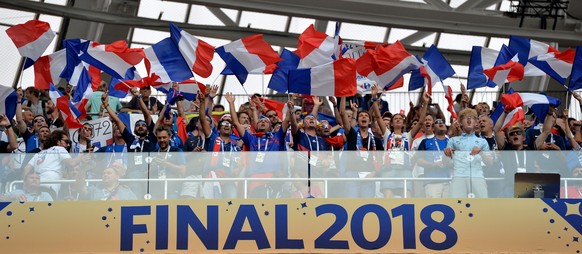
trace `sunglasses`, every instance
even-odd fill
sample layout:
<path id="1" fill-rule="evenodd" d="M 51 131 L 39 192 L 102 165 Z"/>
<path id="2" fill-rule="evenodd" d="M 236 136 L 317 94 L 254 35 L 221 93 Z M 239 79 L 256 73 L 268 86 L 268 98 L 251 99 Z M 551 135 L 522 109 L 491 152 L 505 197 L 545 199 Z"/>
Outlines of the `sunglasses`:
<path id="1" fill-rule="evenodd" d="M 266 117 L 271 118 L 278 116 L 275 114 L 271 114 L 269 115 L 265 115 Z"/>
<path id="2" fill-rule="evenodd" d="M 227 121 L 223 121 L 222 123 L 221 121 L 221 126 L 231 126 L 231 123 Z"/>
<path id="3" fill-rule="evenodd" d="M 513 132 L 511 132 L 507 135 L 511 136 L 522 135 L 522 131 L 517 131 Z"/>
<path id="4" fill-rule="evenodd" d="M 433 123 L 436 124 L 445 124 L 445 122 L 444 121 L 439 119 L 440 120 L 437 120 Z"/>

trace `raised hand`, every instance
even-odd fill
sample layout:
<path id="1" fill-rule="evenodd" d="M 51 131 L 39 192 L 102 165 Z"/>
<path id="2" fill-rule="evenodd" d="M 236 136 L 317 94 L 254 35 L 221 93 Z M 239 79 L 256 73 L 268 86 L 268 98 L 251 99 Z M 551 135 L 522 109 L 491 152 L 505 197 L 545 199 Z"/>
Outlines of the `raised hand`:
<path id="1" fill-rule="evenodd" d="M 225 97 L 227 101 L 228 102 L 230 103 L 228 104 L 233 103 L 235 102 L 235 97 L 231 92 L 227 92 L 225 95 Z"/>
<path id="2" fill-rule="evenodd" d="M 320 106 L 324 103 L 323 102 L 320 98 L 319 96 L 312 96 L 312 98 L 315 106 L 316 105 Z"/>

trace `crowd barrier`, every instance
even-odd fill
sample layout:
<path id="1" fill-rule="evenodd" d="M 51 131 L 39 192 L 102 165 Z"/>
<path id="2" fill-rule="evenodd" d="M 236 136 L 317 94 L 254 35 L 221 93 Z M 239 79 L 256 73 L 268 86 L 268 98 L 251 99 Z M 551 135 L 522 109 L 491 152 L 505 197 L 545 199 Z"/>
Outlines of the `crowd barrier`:
<path id="1" fill-rule="evenodd" d="M 25 188 L 22 173 L 27 164 L 40 172 L 42 190 L 47 191 L 57 200 L 73 200 L 92 199 L 78 194 L 81 184 L 87 187 L 105 189 L 104 185 L 116 186 L 117 182 L 135 194 L 135 199 L 173 199 L 196 198 L 210 199 L 225 198 L 371 198 L 394 197 L 408 198 L 439 197 L 474 197 L 507 198 L 515 197 L 515 173 L 560 174 L 560 193 L 553 193 L 556 197 L 580 197 L 578 186 L 582 186 L 582 169 L 579 162 L 579 153 L 572 151 L 507 151 L 485 152 L 475 155 L 457 150 L 452 159 L 437 151 L 396 152 L 376 151 L 350 151 L 290 152 L 193 153 L 91 153 L 71 154 L 71 160 L 78 164 L 68 168 L 64 162 L 53 168 L 42 168 L 42 164 L 56 154 L 37 155 L 33 154 L 17 154 L 3 155 L 5 178 L 4 193 Z M 113 168 L 115 176 L 104 176 L 105 168 Z"/>

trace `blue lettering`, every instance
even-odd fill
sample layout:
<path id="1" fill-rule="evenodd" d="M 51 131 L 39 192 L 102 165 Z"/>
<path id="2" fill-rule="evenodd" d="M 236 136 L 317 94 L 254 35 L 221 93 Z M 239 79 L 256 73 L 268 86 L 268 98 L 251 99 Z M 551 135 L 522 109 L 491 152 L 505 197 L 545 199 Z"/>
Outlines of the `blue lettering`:
<path id="1" fill-rule="evenodd" d="M 135 207 L 121 207 L 121 221 L 120 226 L 121 230 L 120 249 L 122 251 L 129 251 L 133 250 L 133 234 L 147 234 L 147 226 L 144 224 L 134 224 L 134 216 L 141 215 L 151 215 L 151 210 L 150 206 L 137 206 Z"/>
<path id="2" fill-rule="evenodd" d="M 276 236 L 275 247 L 277 249 L 304 249 L 304 244 L 302 239 L 288 239 L 288 222 L 289 222 L 288 218 L 287 205 L 275 205 L 275 212 L 276 213 L 275 220 L 275 232 Z"/>
<path id="3" fill-rule="evenodd" d="M 156 250 L 168 250 L 168 229 L 169 225 L 168 220 L 169 216 L 168 207 L 167 205 L 161 206 L 161 205 L 156 207 Z"/>
<path id="4" fill-rule="evenodd" d="M 382 207 L 378 205 L 374 204 L 370 204 L 359 207 L 354 213 L 351 222 L 351 233 L 355 243 L 359 246 L 364 249 L 371 250 L 379 249 L 385 246 L 388 242 L 391 236 L 391 221 L 390 216 L 386 210 Z M 369 241 L 365 238 L 363 221 L 365 217 L 368 213 L 372 213 L 376 215 L 378 219 L 379 225 L 379 231 L 377 239 L 373 241 Z"/>
<path id="5" fill-rule="evenodd" d="M 327 204 L 316 207 L 316 216 L 318 217 L 321 215 L 330 213 L 334 215 L 336 219 L 332 225 L 318 237 L 315 241 L 315 248 L 330 249 L 349 249 L 349 245 L 348 241 L 344 240 L 330 240 L 342 229 L 343 229 L 347 222 L 348 216 L 347 212 L 345 208 L 339 205 L 335 204 Z"/>
<path id="6" fill-rule="evenodd" d="M 271 248 L 264 229 L 259 218 L 254 205 L 241 205 L 236 215 L 232 226 L 227 238 L 223 249 L 235 249 L 236 245 L 239 240 L 253 240 L 256 242 L 258 249 L 262 249 Z M 243 232 L 242 230 L 244 223 L 247 219 L 251 230 L 247 232 Z"/>
<path id="7" fill-rule="evenodd" d="M 177 239 L 176 248 L 179 250 L 188 250 L 188 229 L 191 227 L 207 250 L 218 250 L 219 226 L 218 206 L 207 206 L 207 227 L 205 228 L 198 216 L 193 212 L 190 206 L 182 205 L 177 206 Z"/>

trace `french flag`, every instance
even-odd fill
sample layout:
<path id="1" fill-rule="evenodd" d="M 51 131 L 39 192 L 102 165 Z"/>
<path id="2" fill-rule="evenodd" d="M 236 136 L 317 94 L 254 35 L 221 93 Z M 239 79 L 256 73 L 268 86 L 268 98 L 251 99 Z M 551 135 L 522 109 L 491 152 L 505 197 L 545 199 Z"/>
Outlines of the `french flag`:
<path id="1" fill-rule="evenodd" d="M 197 94 L 200 93 L 205 93 L 206 87 L 204 84 L 195 80 L 185 80 L 187 81 L 179 82 L 177 83 L 180 92 L 184 98 L 191 101 L 196 99 Z"/>
<path id="2" fill-rule="evenodd" d="M 44 90 L 49 89 L 51 83 L 57 83 L 61 80 L 61 75 L 64 71 L 67 65 L 67 54 L 66 49 L 62 49 L 49 55 L 43 56 L 38 59 L 34 64 L 34 86 L 39 89 L 43 89 Z"/>
<path id="3" fill-rule="evenodd" d="M 4 113 L 7 117 L 9 119 L 13 119 L 15 115 L 16 111 L 17 99 L 17 94 L 15 89 L 11 87 L 1 86 L 0 87 L 0 98 L 2 101 L 2 103 L 0 103 L 0 113 Z"/>
<path id="4" fill-rule="evenodd" d="M 281 61 L 277 62 L 277 69 L 273 73 L 269 82 L 268 87 L 273 90 L 282 93 L 286 93 L 289 89 L 289 71 L 297 69 L 300 61 L 300 57 L 295 53 L 287 49 L 283 49 L 281 53 Z"/>
<path id="5" fill-rule="evenodd" d="M 472 49 L 469 67 L 467 85 L 467 89 L 474 89 L 484 87 L 496 87 L 497 85 L 486 76 L 483 71 L 494 67 L 498 56 L 500 52 L 495 50 L 478 46 L 473 46 Z"/>
<path id="6" fill-rule="evenodd" d="M 442 83 L 442 81 L 449 77 L 453 76 L 455 72 L 452 67 L 449 63 L 440 52 L 435 45 L 432 45 L 425 53 L 421 60 L 423 64 L 418 70 L 413 70 L 410 78 L 409 87 L 409 91 L 415 90 L 424 86 L 426 78 L 428 87 L 428 93 L 432 95 L 432 87 L 439 82 Z"/>
<path id="7" fill-rule="evenodd" d="M 533 57 L 529 59 L 529 62 L 559 82 L 563 85 L 565 84 L 566 80 L 572 71 L 574 60 L 576 53 L 575 51 L 569 48 L 563 52 L 551 52 Z"/>
<path id="8" fill-rule="evenodd" d="M 279 56 L 263 38 L 262 33 L 237 40 L 220 47 L 215 50 L 224 61 L 226 65 L 225 71 L 229 70 L 235 75 L 241 84 L 245 83 L 249 73 L 261 73 L 270 65 L 272 65 L 281 60 Z"/>
<path id="9" fill-rule="evenodd" d="M 558 52 L 557 50 L 545 43 L 517 36 L 510 36 L 509 41 L 509 48 L 512 52 L 516 52 L 519 58 L 519 62 L 524 66 L 524 76 L 543 76 L 546 74 L 541 70 L 535 66 L 528 63 L 528 60 L 534 57 L 552 52 Z"/>
<path id="10" fill-rule="evenodd" d="M 70 83 L 71 85 L 75 84 L 76 88 L 74 92 L 72 101 L 74 105 L 80 112 L 79 118 L 85 118 L 86 114 L 85 106 L 88 101 L 93 93 L 91 77 L 87 69 L 83 67 L 83 64 L 80 64 L 81 68 L 78 68 L 80 73 L 73 76 L 74 83 Z"/>
<path id="11" fill-rule="evenodd" d="M 537 117 L 540 122 L 544 121 L 550 106 L 558 107 L 561 103 L 559 99 L 548 96 L 542 94 L 532 93 L 518 93 L 517 92 L 510 94 L 506 94 L 501 97 L 501 102 L 511 109 L 514 109 L 523 106 L 528 106 L 533 112 Z"/>
<path id="12" fill-rule="evenodd" d="M 352 96 L 356 94 L 357 87 L 356 80 L 356 61 L 353 59 L 347 58 L 343 58 L 332 62 L 311 68 L 292 70 L 289 71 L 289 80 L 290 84 L 289 91 L 295 93 L 310 95 L 325 96 Z"/>
<path id="13" fill-rule="evenodd" d="M 122 80 L 116 78 L 112 78 L 109 84 L 108 95 L 111 96 L 119 98 L 125 98 L 130 88 L 128 83 L 123 80 L 128 80 L 137 81 L 141 80 L 141 77 L 134 66 L 127 71 L 127 72 L 124 79 Z M 140 86 L 135 86 L 138 87 Z"/>
<path id="14" fill-rule="evenodd" d="M 78 119 L 81 113 L 67 98 L 67 97 L 62 95 L 58 89 L 52 84 L 50 84 L 49 94 L 50 98 L 56 106 L 62 115 L 68 127 L 72 129 L 77 128 L 82 128 L 83 125 L 79 123 Z"/>
<path id="15" fill-rule="evenodd" d="M 502 86 L 506 81 L 511 82 L 518 80 L 522 80 L 524 76 L 524 68 L 522 64 L 518 61 L 518 55 L 511 52 L 507 46 L 503 45 L 501 51 L 500 51 L 495 63 L 495 66 L 491 68 L 483 70 L 483 72 L 489 79 L 491 81 L 498 86 Z"/>
<path id="16" fill-rule="evenodd" d="M 259 99 L 265 106 L 268 110 L 272 110 L 275 111 L 280 119 L 284 119 L 285 113 L 287 113 L 287 109 L 286 104 L 287 103 L 279 101 L 265 98 L 264 97 L 260 97 Z"/>
<path id="17" fill-rule="evenodd" d="M 315 30 L 314 25 L 312 24 L 299 36 L 298 43 L 298 47 L 295 53 L 299 56 L 300 60 L 297 68 L 308 68 L 317 66 L 328 63 L 337 59 L 338 59 L 341 48 L 339 42 L 339 36 L 331 37 L 324 33 Z"/>
<path id="18" fill-rule="evenodd" d="M 43 53 L 48 47 L 54 38 L 55 34 L 50 27 L 49 23 L 38 20 L 30 20 L 23 24 L 15 25 L 7 29 L 6 32 L 17 48 L 21 56 L 25 57 L 26 59 L 24 66 L 25 69 L 31 66 L 41 57 Z"/>
<path id="19" fill-rule="evenodd" d="M 170 23 L 170 32 L 172 40 L 178 48 L 182 56 L 193 71 L 202 77 L 206 78 L 211 75 L 213 68 L 211 62 L 214 56 L 215 47 L 181 29 L 173 23 Z"/>
<path id="20" fill-rule="evenodd" d="M 159 81 L 166 83 L 173 81 L 177 82 L 187 80 L 193 76 L 191 68 L 183 57 L 178 48 L 174 43 L 171 38 L 166 38 L 144 50 L 146 58 L 146 68 L 149 73 L 156 73 L 159 77 Z"/>
<path id="21" fill-rule="evenodd" d="M 522 108 L 521 107 L 517 107 L 508 113 L 505 119 L 501 130 L 505 130 L 505 129 L 515 125 L 515 124 L 519 122 L 523 122 L 525 120 L 525 116 Z"/>
<path id="22" fill-rule="evenodd" d="M 574 91 L 579 89 L 582 88 L 582 46 L 578 46 L 576 49 L 576 53 L 574 58 L 573 65 L 569 81 L 568 88 L 569 91 Z"/>
<path id="23" fill-rule="evenodd" d="M 406 73 L 419 68 L 423 65 L 416 57 L 406 51 L 406 50 L 399 40 L 395 43 L 385 47 L 378 47 L 375 51 L 369 50 L 357 60 L 357 71 L 359 74 L 377 82 L 377 84 L 384 86 L 384 90 L 386 90 L 402 77 Z"/>
<path id="24" fill-rule="evenodd" d="M 121 40 L 108 44 L 101 44 L 94 42 L 90 43 L 86 50 L 79 56 L 83 61 L 105 72 L 115 78 L 122 79 L 128 70 L 142 61 L 144 57 L 143 49 L 128 48 L 126 41 Z"/>

